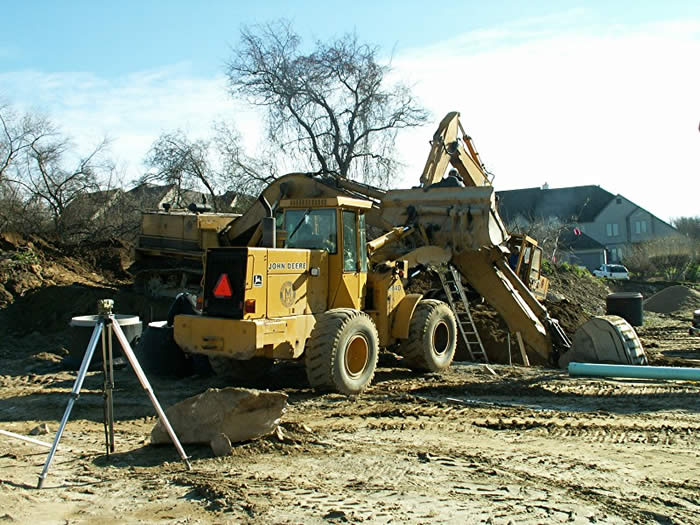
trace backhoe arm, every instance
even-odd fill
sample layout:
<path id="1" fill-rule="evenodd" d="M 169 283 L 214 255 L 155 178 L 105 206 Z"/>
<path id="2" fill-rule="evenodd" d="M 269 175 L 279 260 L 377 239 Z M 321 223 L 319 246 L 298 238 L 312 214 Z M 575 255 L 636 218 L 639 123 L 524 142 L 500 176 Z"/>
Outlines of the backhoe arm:
<path id="1" fill-rule="evenodd" d="M 449 163 L 457 170 L 466 186 L 479 186 L 490 185 L 484 166 L 470 136 L 463 129 L 459 120 L 459 112 L 450 112 L 441 122 L 431 141 L 431 149 L 421 177 L 421 186 L 425 188 L 441 181 Z M 459 131 L 462 135 L 460 141 Z"/>

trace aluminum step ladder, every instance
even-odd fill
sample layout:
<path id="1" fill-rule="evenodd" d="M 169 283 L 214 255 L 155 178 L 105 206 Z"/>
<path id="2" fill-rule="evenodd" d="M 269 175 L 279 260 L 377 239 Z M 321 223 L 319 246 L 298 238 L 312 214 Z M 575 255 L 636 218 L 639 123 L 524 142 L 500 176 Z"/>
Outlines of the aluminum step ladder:
<path id="1" fill-rule="evenodd" d="M 468 301 L 461 282 L 461 276 L 454 266 L 448 265 L 446 271 L 438 273 L 449 304 L 456 318 L 458 329 L 464 341 L 471 360 L 475 362 L 489 363 L 488 357 L 485 350 L 471 314 Z M 457 307 L 461 301 L 464 311 L 459 311 Z"/>

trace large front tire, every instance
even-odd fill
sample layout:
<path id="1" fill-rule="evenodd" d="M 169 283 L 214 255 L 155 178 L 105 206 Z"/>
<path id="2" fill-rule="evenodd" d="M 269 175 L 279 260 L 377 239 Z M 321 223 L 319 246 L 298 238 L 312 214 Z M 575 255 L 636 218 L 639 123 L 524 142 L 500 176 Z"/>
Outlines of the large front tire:
<path id="1" fill-rule="evenodd" d="M 368 315 L 358 310 L 342 308 L 328 311 L 320 316 L 310 336 L 305 353 L 306 372 L 310 385 L 317 390 L 335 391 L 347 395 L 359 395 L 371 384 L 376 368 L 379 350 L 378 334 L 375 325 Z"/>
<path id="2" fill-rule="evenodd" d="M 456 350 L 457 330 L 455 317 L 449 306 L 441 301 L 429 299 L 420 301 L 417 306 L 410 323 L 408 339 L 399 346 L 399 353 L 403 356 L 408 367 L 414 370 L 420 371 L 437 372 L 448 368 L 452 362 Z"/>

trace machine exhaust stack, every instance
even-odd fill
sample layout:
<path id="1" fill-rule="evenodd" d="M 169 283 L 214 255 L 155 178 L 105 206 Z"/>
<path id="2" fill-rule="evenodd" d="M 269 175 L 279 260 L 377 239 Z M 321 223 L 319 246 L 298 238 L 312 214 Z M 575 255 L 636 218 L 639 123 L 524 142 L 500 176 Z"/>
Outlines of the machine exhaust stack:
<path id="1" fill-rule="evenodd" d="M 272 208 L 266 198 L 261 193 L 259 200 L 267 212 L 267 216 L 263 218 L 261 222 L 262 230 L 262 247 L 272 248 L 276 248 L 276 223 Z"/>

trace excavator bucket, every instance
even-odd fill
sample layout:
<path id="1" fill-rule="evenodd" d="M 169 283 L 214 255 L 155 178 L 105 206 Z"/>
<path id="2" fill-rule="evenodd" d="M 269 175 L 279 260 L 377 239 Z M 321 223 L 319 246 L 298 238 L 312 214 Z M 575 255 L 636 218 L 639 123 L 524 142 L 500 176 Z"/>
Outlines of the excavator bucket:
<path id="1" fill-rule="evenodd" d="M 601 363 L 608 363 L 636 365 L 647 365 L 648 361 L 639 338 L 630 324 L 623 317 L 609 315 L 592 318 L 581 326 L 574 335 L 572 348 L 559 359 L 560 368 L 566 368 L 570 362 Z"/>

